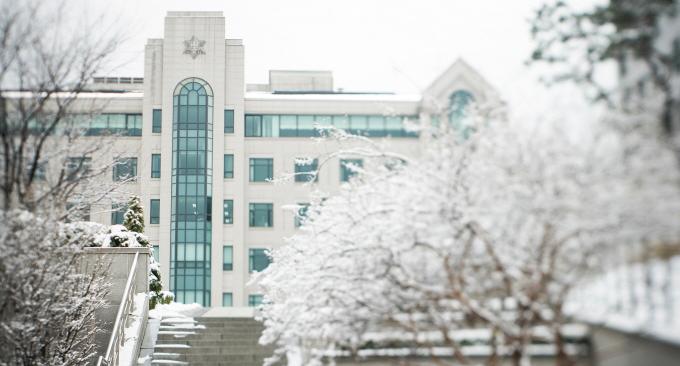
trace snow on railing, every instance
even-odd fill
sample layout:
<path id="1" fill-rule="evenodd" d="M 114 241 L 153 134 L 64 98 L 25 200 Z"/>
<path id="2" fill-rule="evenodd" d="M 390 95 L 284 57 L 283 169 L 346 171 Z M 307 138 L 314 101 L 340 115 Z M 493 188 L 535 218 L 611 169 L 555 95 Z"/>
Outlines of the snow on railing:
<path id="1" fill-rule="evenodd" d="M 680 256 L 673 257 L 619 265 L 589 278 L 576 288 L 568 306 L 568 312 L 578 319 L 603 325 L 623 332 L 644 334 L 680 345 Z"/>
<path id="2" fill-rule="evenodd" d="M 119 350 L 123 345 L 124 337 L 125 319 L 130 312 L 133 305 L 133 286 L 136 276 L 136 270 L 138 261 L 139 253 L 137 252 L 134 257 L 130 272 L 128 276 L 122 298 L 115 320 L 112 332 L 105 355 L 98 358 L 97 366 L 118 365 Z"/>

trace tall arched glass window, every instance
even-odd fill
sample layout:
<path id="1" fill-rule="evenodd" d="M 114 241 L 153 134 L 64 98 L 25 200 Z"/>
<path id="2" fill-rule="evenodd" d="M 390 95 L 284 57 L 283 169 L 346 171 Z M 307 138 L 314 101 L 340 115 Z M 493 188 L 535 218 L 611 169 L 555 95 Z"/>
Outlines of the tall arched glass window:
<path id="1" fill-rule="evenodd" d="M 196 78 L 188 78 L 178 84 L 173 95 L 173 127 L 171 235 L 170 282 L 176 301 L 186 303 L 196 302 L 205 306 L 210 306 L 211 232 L 212 210 L 211 206 L 212 192 L 212 147 L 213 95 L 211 87 L 203 80 Z"/>
<path id="2" fill-rule="evenodd" d="M 474 101 L 474 97 L 469 91 L 460 89 L 454 92 L 449 96 L 449 103 L 448 114 L 450 123 L 455 127 L 459 126 L 462 121 L 467 115 L 469 109 L 469 105 Z"/>

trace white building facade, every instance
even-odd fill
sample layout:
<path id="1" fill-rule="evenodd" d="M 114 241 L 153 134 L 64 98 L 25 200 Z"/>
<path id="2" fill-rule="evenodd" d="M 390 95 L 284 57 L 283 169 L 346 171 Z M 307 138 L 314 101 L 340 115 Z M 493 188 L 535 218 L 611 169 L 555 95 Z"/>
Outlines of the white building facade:
<path id="1" fill-rule="evenodd" d="M 303 172 L 315 165 L 296 165 L 296 158 L 313 158 L 338 148 L 335 142 L 319 143 L 311 139 L 319 133 L 313 128 L 316 122 L 385 141 L 393 150 L 415 155 L 422 143 L 417 134 L 404 127 L 404 120 L 432 122 L 431 116 L 449 115 L 455 117 L 473 99 L 477 105 L 497 106 L 502 103 L 492 87 L 463 61 L 457 61 L 420 95 L 339 92 L 334 90 L 330 71 L 270 71 L 269 84 L 246 85 L 244 80 L 245 50 L 241 40 L 225 38 L 225 19 L 221 12 L 169 12 L 165 18 L 164 39 L 149 39 L 145 49 L 145 78 L 96 78 L 92 88 L 108 98 L 103 113 L 89 125 L 92 130 L 117 128 L 123 131 L 113 149 L 115 154 L 128 158 L 125 164 L 114 167 L 113 179 L 126 174 L 137 175 L 137 180 L 125 184 L 126 192 L 139 195 L 145 207 L 146 232 L 161 264 L 164 286 L 175 293 L 178 302 L 197 302 L 205 306 L 254 306 L 262 300 L 256 289 L 248 285 L 252 273 L 263 269 L 269 263 L 265 251 L 280 245 L 298 229 L 299 217 L 285 206 L 308 203 L 312 191 L 335 192 L 352 174 L 342 160 L 331 161 L 320 168 L 318 178 L 310 184 L 303 174 L 284 185 L 267 181 L 288 173 Z M 93 210 L 90 219 L 105 224 L 120 223 L 124 209 L 114 204 L 109 210 Z"/>

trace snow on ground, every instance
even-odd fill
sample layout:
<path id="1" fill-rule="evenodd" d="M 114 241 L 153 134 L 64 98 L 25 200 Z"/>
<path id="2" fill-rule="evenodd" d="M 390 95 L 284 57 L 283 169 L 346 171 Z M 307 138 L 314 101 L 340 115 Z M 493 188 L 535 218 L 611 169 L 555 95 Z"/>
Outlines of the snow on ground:
<path id="1" fill-rule="evenodd" d="M 176 303 L 174 302 L 169 304 L 158 304 L 154 309 L 149 312 L 149 317 L 159 319 L 176 318 L 182 318 L 188 321 L 194 321 L 190 318 L 200 316 L 206 312 L 206 309 L 197 303 L 189 304 Z"/>
<path id="2" fill-rule="evenodd" d="M 148 299 L 146 293 L 139 293 L 134 296 L 133 303 L 133 309 L 130 315 L 131 321 L 124 331 L 124 342 L 119 348 L 119 365 L 132 365 L 132 360 L 136 355 L 137 347 L 140 341 L 142 321 L 144 317 L 144 310 Z"/>
<path id="3" fill-rule="evenodd" d="M 643 334 L 680 345 L 680 255 L 666 260 L 657 260 L 620 266 L 606 271 L 602 274 L 589 279 L 575 291 L 566 310 L 578 319 L 603 325 L 623 332 Z"/>

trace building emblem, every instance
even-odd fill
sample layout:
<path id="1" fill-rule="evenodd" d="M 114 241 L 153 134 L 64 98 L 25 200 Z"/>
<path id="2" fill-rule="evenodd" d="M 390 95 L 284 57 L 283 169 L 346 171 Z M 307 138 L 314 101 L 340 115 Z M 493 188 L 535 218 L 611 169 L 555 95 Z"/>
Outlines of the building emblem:
<path id="1" fill-rule="evenodd" d="M 194 35 L 190 40 L 184 41 L 185 49 L 184 54 L 190 55 L 194 59 L 199 55 L 204 55 L 205 53 L 204 48 L 206 41 L 197 39 Z"/>

